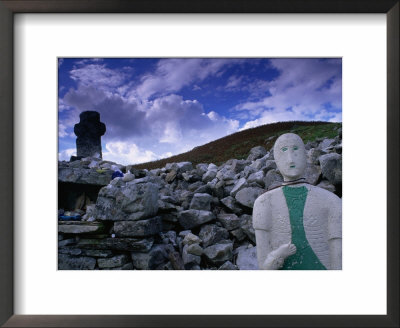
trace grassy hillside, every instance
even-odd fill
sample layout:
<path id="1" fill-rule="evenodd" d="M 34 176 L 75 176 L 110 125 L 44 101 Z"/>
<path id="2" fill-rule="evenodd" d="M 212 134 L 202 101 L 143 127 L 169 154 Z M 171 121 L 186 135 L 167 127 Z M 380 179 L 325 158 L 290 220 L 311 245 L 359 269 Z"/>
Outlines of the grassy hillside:
<path id="1" fill-rule="evenodd" d="M 239 159 L 246 159 L 251 149 L 256 146 L 263 146 L 268 150 L 272 148 L 277 137 L 283 133 L 292 132 L 297 134 L 302 138 L 304 142 L 313 141 L 318 138 L 334 138 L 338 133 L 336 128 L 341 127 L 341 123 L 311 122 L 290 121 L 288 122 L 281 122 L 264 125 L 232 134 L 201 146 L 195 147 L 190 151 L 171 157 L 151 162 L 134 165 L 133 167 L 139 169 L 152 169 L 164 167 L 167 163 L 189 161 L 195 165 L 199 163 L 212 163 L 219 165 L 232 158 Z"/>

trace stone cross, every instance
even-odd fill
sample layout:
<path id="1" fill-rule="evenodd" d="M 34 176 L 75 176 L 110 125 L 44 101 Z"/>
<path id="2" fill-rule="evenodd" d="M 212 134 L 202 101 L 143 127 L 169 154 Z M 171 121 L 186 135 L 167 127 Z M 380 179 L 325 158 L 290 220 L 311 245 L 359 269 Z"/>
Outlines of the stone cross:
<path id="1" fill-rule="evenodd" d="M 76 141 L 77 153 L 77 158 L 90 157 L 98 157 L 102 158 L 101 137 L 106 131 L 106 127 L 104 123 L 100 122 L 100 114 L 95 111 L 85 111 L 80 114 L 80 122 L 74 126 L 74 132 L 77 137 Z"/>

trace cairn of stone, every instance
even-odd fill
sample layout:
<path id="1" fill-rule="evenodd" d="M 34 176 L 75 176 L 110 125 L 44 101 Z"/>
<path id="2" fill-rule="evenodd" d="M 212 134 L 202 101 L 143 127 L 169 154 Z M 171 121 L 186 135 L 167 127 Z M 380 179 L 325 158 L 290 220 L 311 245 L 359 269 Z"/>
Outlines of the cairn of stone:
<path id="1" fill-rule="evenodd" d="M 80 114 L 80 122 L 74 126 L 74 132 L 77 137 L 76 141 L 77 153 L 77 158 L 93 157 L 97 157 L 102 158 L 101 137 L 106 133 L 106 127 L 104 123 L 100 122 L 100 114 L 95 111 L 85 111 Z"/>
<path id="2" fill-rule="evenodd" d="M 195 165 L 189 162 L 169 163 L 164 167 L 151 170 L 142 170 L 95 158 L 85 158 L 72 162 L 58 162 L 59 197 L 59 214 L 66 216 L 82 215 L 80 221 L 58 221 L 58 270 L 65 270 L 239 270 L 260 270 L 257 259 L 259 242 L 256 238 L 252 214 L 256 199 L 262 194 L 274 194 L 284 182 L 285 170 L 278 169 L 273 148 L 267 149 L 260 145 L 251 150 L 247 159 L 231 159 L 217 166 L 212 163 L 202 163 Z M 314 197 L 316 188 L 321 189 L 318 193 L 325 197 L 332 193 L 341 197 L 342 171 L 342 137 L 338 129 L 336 138 L 321 138 L 305 143 L 306 163 L 304 175 L 308 187 L 313 189 L 307 197 Z M 115 165 L 124 173 L 131 172 L 129 180 L 118 177 L 112 180 Z M 91 203 L 81 208 L 79 195 L 83 193 L 90 196 Z M 328 198 L 318 198 L 317 206 L 329 203 Z M 92 190 L 99 190 L 96 196 L 92 198 Z M 305 211 L 304 219 L 313 217 Z M 73 198 L 75 190 L 81 191 Z M 284 206 L 287 200 L 281 198 Z M 278 134 L 271 139 L 277 140 Z M 328 262 L 327 269 L 332 268 Z M 329 199 L 335 198 L 333 194 Z"/>

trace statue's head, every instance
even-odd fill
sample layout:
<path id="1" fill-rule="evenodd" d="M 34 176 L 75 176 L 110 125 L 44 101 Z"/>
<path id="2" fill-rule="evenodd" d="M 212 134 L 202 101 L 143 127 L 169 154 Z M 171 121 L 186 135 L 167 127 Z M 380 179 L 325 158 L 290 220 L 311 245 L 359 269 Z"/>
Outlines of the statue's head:
<path id="1" fill-rule="evenodd" d="M 304 144 L 302 140 L 298 135 L 292 133 L 288 133 L 280 136 L 276 141 L 274 147 L 274 156 L 276 164 L 284 179 L 284 181 L 292 181 L 303 177 L 306 167 L 306 153 Z"/>

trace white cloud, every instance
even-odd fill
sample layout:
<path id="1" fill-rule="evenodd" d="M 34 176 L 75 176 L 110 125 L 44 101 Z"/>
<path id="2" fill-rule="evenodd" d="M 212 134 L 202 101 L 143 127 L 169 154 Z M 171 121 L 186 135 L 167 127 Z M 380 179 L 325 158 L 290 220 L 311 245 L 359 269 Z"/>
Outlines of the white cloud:
<path id="1" fill-rule="evenodd" d="M 142 78 L 142 82 L 130 95 L 135 95 L 141 98 L 146 99 L 156 94 L 161 95 L 176 92 L 192 83 L 202 81 L 211 75 L 215 75 L 220 74 L 223 69 L 228 65 L 232 64 L 241 60 L 223 59 L 163 59 L 158 62 L 155 73 L 146 75 Z"/>
<path id="2" fill-rule="evenodd" d="M 70 149 L 66 149 L 58 153 L 59 162 L 60 161 L 69 161 L 71 156 L 73 155 L 76 156 L 76 149 L 74 148 L 68 148 Z"/>
<path id="3" fill-rule="evenodd" d="M 134 164 L 145 162 L 152 161 L 159 159 L 159 157 L 153 152 L 149 150 L 143 150 L 139 148 L 136 144 L 127 142 L 117 141 L 119 142 L 110 142 L 106 143 L 105 148 L 106 148 L 103 152 L 103 159 L 109 160 L 123 165 Z"/>
<path id="4" fill-rule="evenodd" d="M 300 59 L 295 61 L 288 59 L 275 59 L 271 60 L 272 67 L 279 69 L 280 75 L 275 79 L 262 86 L 268 88 L 269 95 L 257 101 L 249 101 L 235 106 L 235 110 L 240 112 L 245 111 L 250 119 L 242 129 L 268 123 L 286 120 L 323 120 L 340 119 L 341 115 L 336 114 L 341 108 L 341 65 L 340 60 L 330 59 L 322 61 L 317 59 Z"/>

